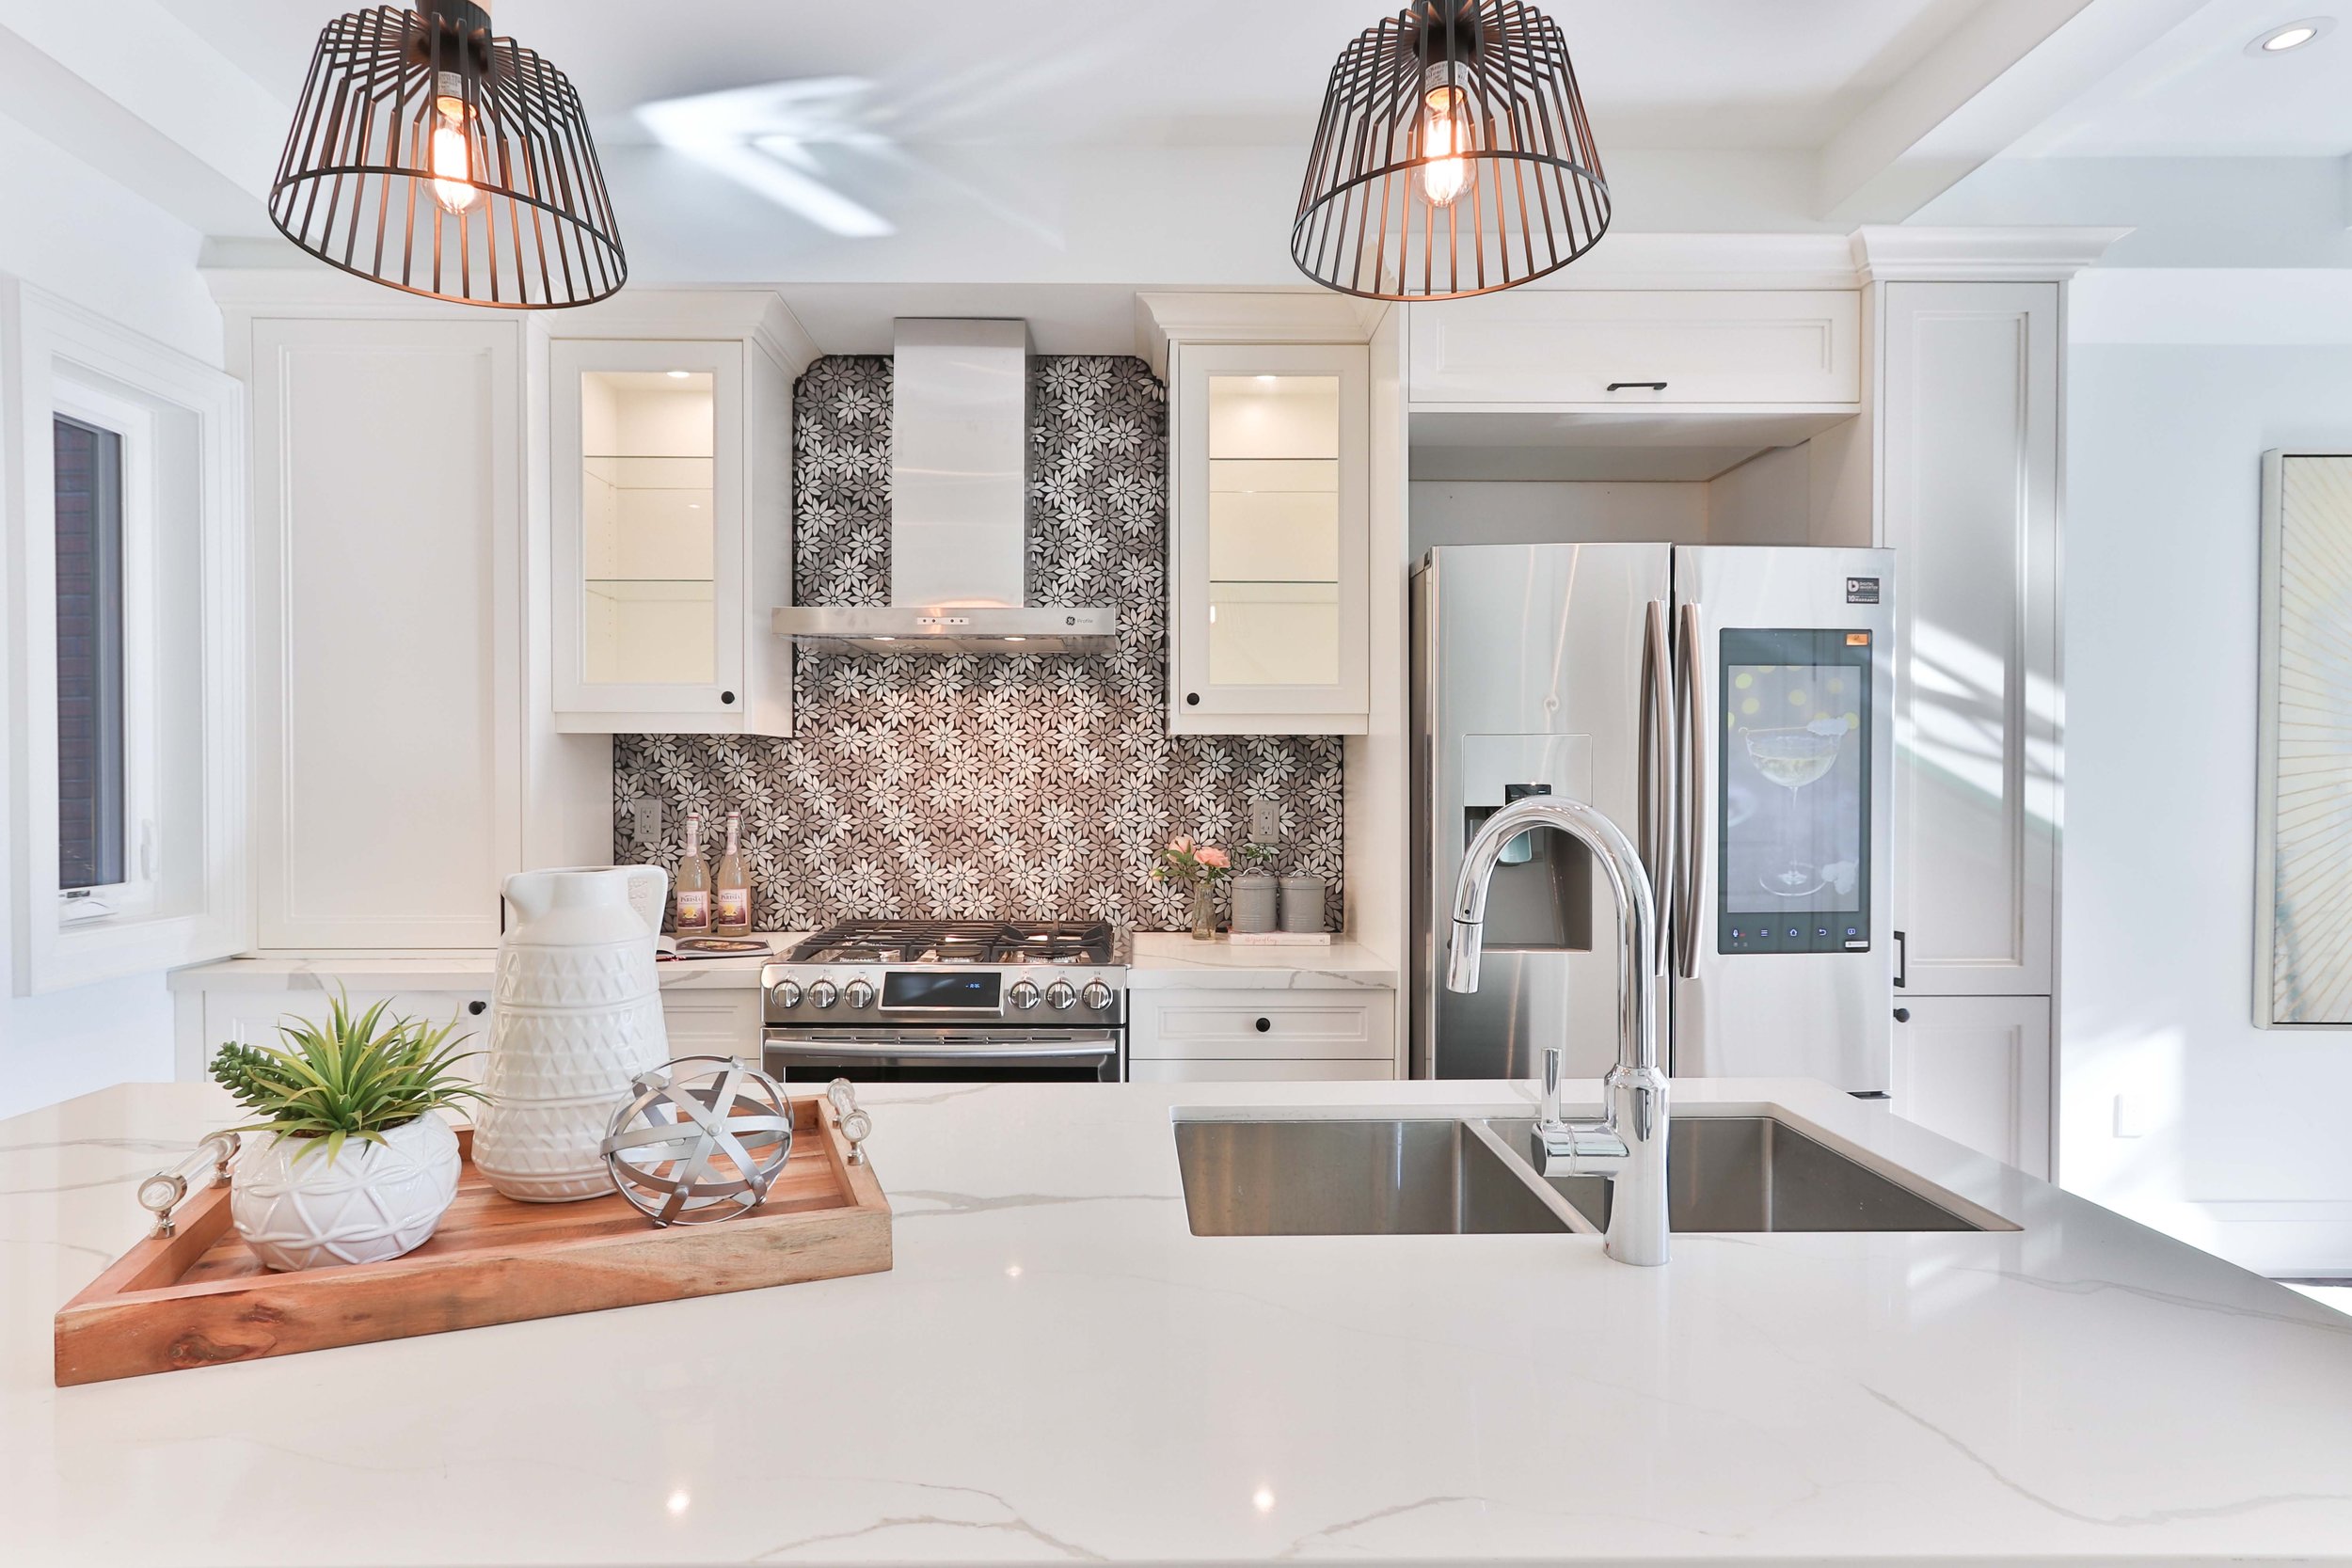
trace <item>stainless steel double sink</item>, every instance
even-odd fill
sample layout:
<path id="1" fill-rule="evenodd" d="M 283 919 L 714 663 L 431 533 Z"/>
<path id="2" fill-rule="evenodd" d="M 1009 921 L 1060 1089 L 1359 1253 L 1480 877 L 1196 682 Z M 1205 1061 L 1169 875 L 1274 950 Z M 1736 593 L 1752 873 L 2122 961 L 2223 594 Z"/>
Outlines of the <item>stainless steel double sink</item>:
<path id="1" fill-rule="evenodd" d="M 1542 1178 L 1528 1155 L 1533 1118 L 1235 1118 L 1177 1120 L 1175 1133 L 1191 1230 L 1201 1236 L 1595 1232 L 1607 1227 L 1611 1184 L 1604 1178 Z M 1992 1227 L 1770 1116 L 1674 1117 L 1668 1147 L 1669 1224 L 1677 1232 L 1981 1230 Z"/>

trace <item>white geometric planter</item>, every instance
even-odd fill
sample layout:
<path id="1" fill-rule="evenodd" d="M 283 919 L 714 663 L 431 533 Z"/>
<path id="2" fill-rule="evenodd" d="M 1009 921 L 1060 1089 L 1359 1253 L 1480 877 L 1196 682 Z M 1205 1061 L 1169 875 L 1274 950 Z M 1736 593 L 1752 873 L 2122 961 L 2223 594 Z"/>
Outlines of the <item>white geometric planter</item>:
<path id="1" fill-rule="evenodd" d="M 460 1166 L 458 1141 L 449 1123 L 437 1114 L 429 1113 L 384 1132 L 382 1145 L 348 1138 L 330 1161 L 317 1139 L 248 1134 L 231 1164 L 230 1212 L 236 1230 L 265 1264 L 279 1271 L 380 1261 L 405 1255 L 428 1239 L 454 1197 Z"/>

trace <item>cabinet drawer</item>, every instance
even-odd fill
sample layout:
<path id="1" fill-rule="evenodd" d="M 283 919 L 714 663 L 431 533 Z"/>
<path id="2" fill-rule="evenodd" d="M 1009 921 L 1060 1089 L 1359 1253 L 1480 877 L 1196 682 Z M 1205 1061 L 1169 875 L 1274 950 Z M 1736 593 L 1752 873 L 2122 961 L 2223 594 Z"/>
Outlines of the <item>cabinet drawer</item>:
<path id="1" fill-rule="evenodd" d="M 1391 1062 L 1393 1055 L 1393 993 L 1387 991 L 1299 992 L 1238 990 L 1222 991 L 1186 990 L 1131 997 L 1130 1060 L 1268 1061 L 1321 1059 Z"/>
<path id="2" fill-rule="evenodd" d="M 278 1026 L 292 1018 L 317 1024 L 328 1020 L 337 992 L 315 990 L 262 991 L 241 990 L 205 992 L 202 998 L 202 1036 L 197 1070 L 199 1077 L 224 1043 L 283 1048 Z M 454 1066 L 458 1076 L 474 1081 L 481 1079 L 489 1042 L 491 998 L 486 987 L 479 991 L 396 991 L 351 990 L 347 1006 L 355 1017 L 380 1001 L 388 1003 L 386 1016 L 406 1016 L 437 1028 L 454 1020 L 465 1054 Z"/>
<path id="3" fill-rule="evenodd" d="M 1129 1080 L 1136 1083 L 1385 1081 L 1393 1077 L 1393 1064 L 1386 1058 L 1375 1060 L 1321 1059 L 1234 1060 L 1131 1060 Z"/>
<path id="4" fill-rule="evenodd" d="M 664 990 L 660 997 L 671 1056 L 700 1055 L 737 1057 L 757 1065 L 761 1049 L 760 993 L 755 987 L 732 990 Z"/>
<path id="5" fill-rule="evenodd" d="M 1414 404 L 1850 404 L 1861 399 L 1859 294 L 1850 291 L 1521 292 L 1411 309 L 1409 396 Z"/>

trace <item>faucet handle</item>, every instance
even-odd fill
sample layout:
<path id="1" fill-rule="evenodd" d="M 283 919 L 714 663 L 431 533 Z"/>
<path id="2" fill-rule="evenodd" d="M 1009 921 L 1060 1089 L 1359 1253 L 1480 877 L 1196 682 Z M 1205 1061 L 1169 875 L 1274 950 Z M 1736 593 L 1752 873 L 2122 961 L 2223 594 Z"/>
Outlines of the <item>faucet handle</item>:
<path id="1" fill-rule="evenodd" d="M 1541 1076 L 1542 1093 L 1539 1115 L 1539 1126 L 1551 1127 L 1560 1124 L 1561 1088 L 1564 1057 L 1562 1048 L 1554 1046 L 1543 1049 Z"/>

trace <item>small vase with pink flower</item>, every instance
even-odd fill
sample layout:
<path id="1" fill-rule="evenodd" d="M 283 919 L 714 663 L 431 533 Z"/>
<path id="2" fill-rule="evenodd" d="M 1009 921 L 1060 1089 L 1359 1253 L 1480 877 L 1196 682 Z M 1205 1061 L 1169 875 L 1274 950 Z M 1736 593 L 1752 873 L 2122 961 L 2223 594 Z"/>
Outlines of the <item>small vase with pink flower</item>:
<path id="1" fill-rule="evenodd" d="M 1189 904 L 1190 933 L 1195 941 L 1214 941 L 1216 935 L 1216 884 L 1232 874 L 1232 862 L 1227 853 L 1216 846 L 1201 843 L 1186 835 L 1178 835 L 1158 852 L 1151 874 L 1155 880 L 1176 884 L 1186 889 Z"/>

